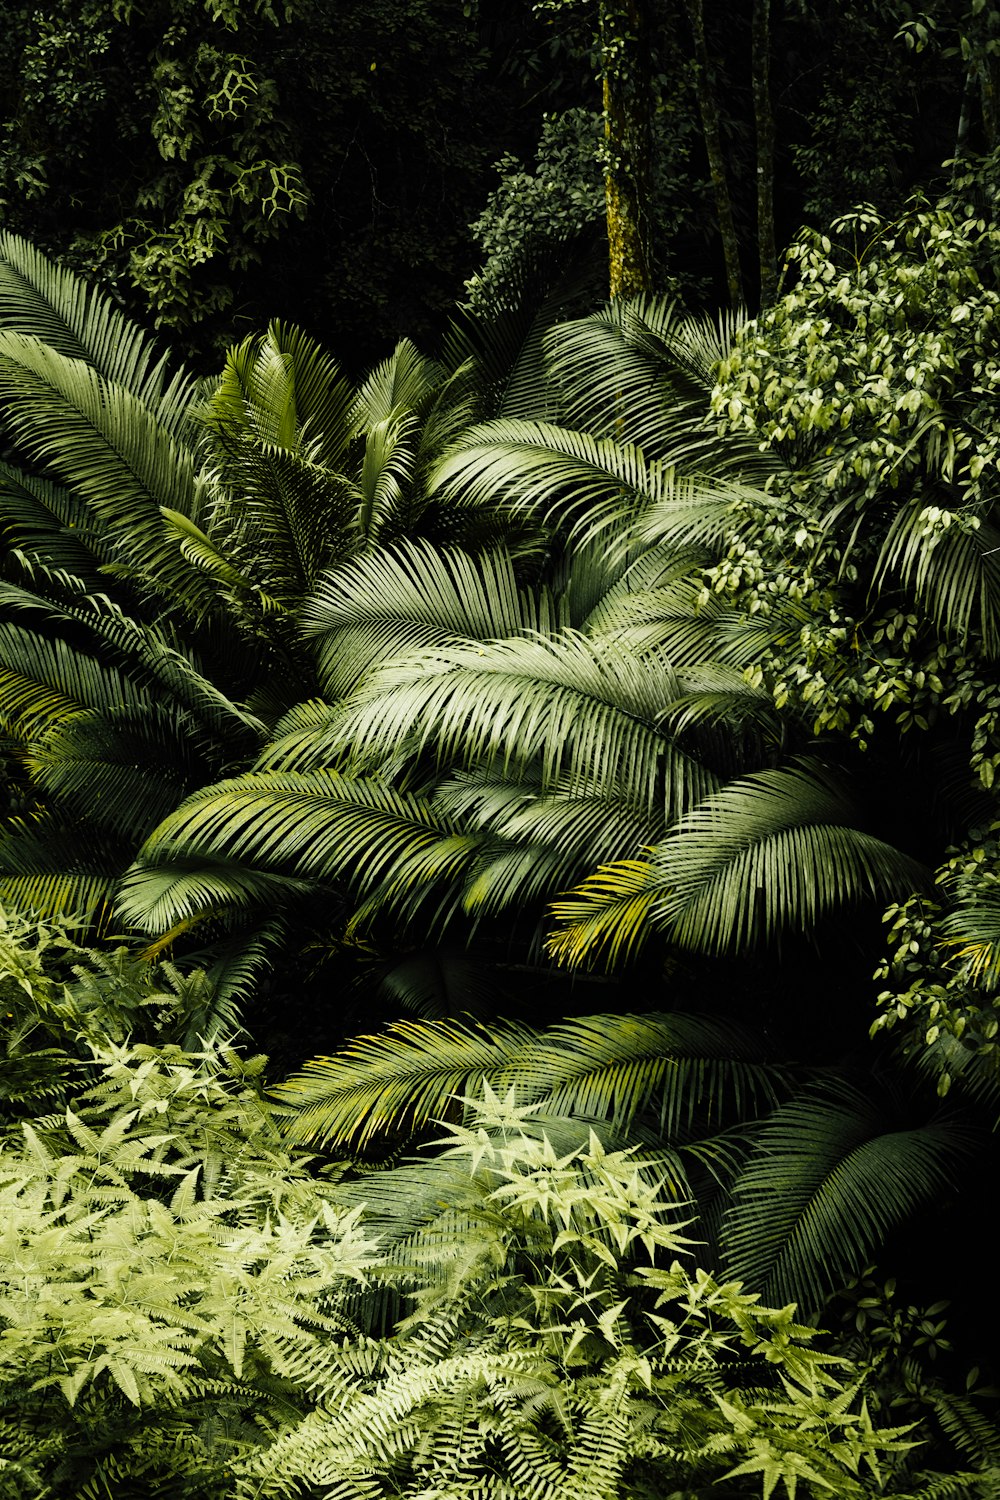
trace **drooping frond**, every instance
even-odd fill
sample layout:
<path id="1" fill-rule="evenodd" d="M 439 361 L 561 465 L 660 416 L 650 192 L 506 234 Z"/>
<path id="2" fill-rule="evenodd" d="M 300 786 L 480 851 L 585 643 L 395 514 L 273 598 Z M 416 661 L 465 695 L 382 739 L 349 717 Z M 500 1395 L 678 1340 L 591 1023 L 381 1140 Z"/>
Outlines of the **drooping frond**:
<path id="1" fill-rule="evenodd" d="M 107 296 L 66 268 L 57 266 L 27 241 L 5 230 L 0 235 L 0 329 L 39 339 L 66 358 L 84 361 L 106 380 L 126 389 L 153 411 L 158 421 L 177 437 L 185 426 L 196 387 L 195 379 L 181 372 L 168 384 L 165 358 L 154 348 L 147 334 L 118 310 Z"/>
<path id="2" fill-rule="evenodd" d="M 113 549 L 108 540 L 96 528 L 87 526 L 79 501 L 69 490 L 37 476 L 0 464 L 0 534 L 5 548 L 31 574 L 41 567 L 49 578 L 60 572 L 94 587 L 98 585 L 100 568 L 113 560 Z"/>
<path id="3" fill-rule="evenodd" d="M 296 1111 L 287 1129 L 292 1139 L 328 1145 L 340 1144 L 359 1149 L 380 1138 L 411 1134 L 445 1112 L 452 1097 L 472 1091 L 479 1079 L 495 1075 L 532 1033 L 509 1023 L 491 1023 L 488 1030 L 452 1021 L 424 1022 L 397 1021 L 382 1035 L 355 1038 L 337 1056 L 312 1059 L 297 1075 L 275 1089 L 276 1095 Z"/>
<path id="4" fill-rule="evenodd" d="M 553 608 L 545 591 L 530 593 L 518 586 L 512 562 L 506 551 L 495 550 L 472 557 L 456 550 L 441 551 L 422 541 L 400 542 L 393 547 L 370 552 L 326 575 L 301 613 L 305 635 L 318 638 L 321 681 L 325 692 L 334 698 L 349 690 L 374 665 L 419 647 L 439 645 L 450 639 L 489 639 L 551 628 L 555 622 Z"/>
<path id="5" fill-rule="evenodd" d="M 80 498 L 78 522 L 93 521 L 114 545 L 116 559 L 137 578 L 147 580 L 183 609 L 187 597 L 197 598 L 205 583 L 183 558 L 162 524 L 161 505 L 196 518 L 199 505 L 192 450 L 177 440 L 137 395 L 108 381 L 83 362 L 66 358 L 32 337 L 0 332 L 0 415 L 25 455 Z"/>
<path id="6" fill-rule="evenodd" d="M 507 1023 L 480 1028 L 449 1021 L 395 1023 L 382 1034 L 354 1039 L 338 1055 L 313 1059 L 275 1092 L 295 1110 L 287 1128 L 294 1139 L 360 1150 L 413 1132 L 447 1112 L 455 1095 L 477 1094 L 485 1083 L 502 1095 L 512 1087 L 523 1104 L 541 1104 L 548 1115 L 583 1116 L 626 1131 L 641 1111 L 652 1108 L 667 1139 L 688 1128 L 696 1116 L 708 1125 L 760 1102 L 775 1103 L 778 1073 L 765 1065 L 759 1045 L 747 1030 L 729 1022 L 681 1014 L 645 1015 L 603 1015 L 575 1018 L 539 1033 Z"/>
<path id="7" fill-rule="evenodd" d="M 86 923 L 100 924 L 110 913 L 115 884 L 128 856 L 128 850 L 98 829 L 49 812 L 15 822 L 0 833 L 0 900 L 12 908 L 35 912 L 44 917 L 62 915 Z"/>
<path id="8" fill-rule="evenodd" d="M 344 713 L 337 730 L 340 744 L 353 747 L 359 764 L 370 764 L 405 751 L 433 754 L 439 763 L 512 771 L 538 764 L 545 786 L 561 780 L 595 785 L 615 776 L 636 786 L 650 802 L 676 813 L 714 787 L 712 772 L 676 746 L 655 726 L 680 690 L 669 663 L 651 654 L 640 660 L 608 641 L 595 642 L 576 632 L 564 631 L 551 637 L 527 637 L 435 650 L 373 674 Z"/>
<path id="9" fill-rule="evenodd" d="M 438 878 L 448 879 L 470 859 L 478 845 L 424 799 L 398 792 L 386 784 L 372 780 L 351 780 L 331 772 L 317 771 L 252 773 L 200 789 L 164 821 L 145 842 L 138 862 L 124 880 L 119 904 L 123 917 L 149 931 L 164 929 L 206 909 L 201 900 L 224 906 L 227 872 L 240 867 L 250 882 L 234 886 L 234 897 L 242 906 L 254 900 L 254 891 L 268 891 L 271 874 L 294 882 L 346 879 L 366 891 L 378 886 L 389 895 Z"/>
<path id="10" fill-rule="evenodd" d="M 672 518 L 677 543 L 687 545 L 722 536 L 730 497 L 710 483 L 679 477 L 674 467 L 646 458 L 639 447 L 548 423 L 508 420 L 472 427 L 442 458 L 429 477 L 429 489 L 457 507 L 502 507 L 516 513 L 525 510 L 547 521 L 571 527 L 581 542 L 632 521 L 657 507 Z"/>
<path id="11" fill-rule="evenodd" d="M 663 836 L 665 826 L 664 808 L 651 807 L 640 789 L 613 779 L 598 786 L 559 788 L 547 794 L 515 783 L 512 787 L 481 780 L 470 776 L 450 779 L 438 789 L 435 800 L 489 835 L 464 889 L 463 906 L 468 912 L 490 912 L 530 907 L 583 877 L 598 862 L 611 859 L 625 851 L 639 851 Z"/>
<path id="12" fill-rule="evenodd" d="M 649 858 L 619 859 L 590 874 L 576 889 L 552 902 L 552 915 L 561 925 L 547 938 L 546 951 L 558 962 L 574 965 L 589 964 L 600 954 L 611 969 L 627 961 L 639 951 L 651 932 L 650 913 L 656 893 L 651 884 L 652 865 Z"/>
<path id="13" fill-rule="evenodd" d="M 841 1081 L 821 1084 L 779 1107 L 753 1136 L 753 1149 L 733 1188 L 732 1204 L 725 1221 L 722 1247 L 728 1272 L 761 1289 L 763 1297 L 816 1308 L 872 1259 L 879 1246 L 921 1206 L 930 1206 L 947 1190 L 972 1143 L 969 1134 L 944 1119 L 902 1127 L 856 1088 Z"/>
<path id="14" fill-rule="evenodd" d="M 89 654 L 97 656 L 102 667 L 122 672 L 135 686 L 165 697 L 191 716 L 197 741 L 221 741 L 231 746 L 231 753 L 253 748 L 266 733 L 263 723 L 226 696 L 214 682 L 201 671 L 195 661 L 167 640 L 155 626 L 137 622 L 106 597 L 81 595 L 77 604 L 58 604 L 10 584 L 0 583 L 0 606 L 6 613 L 24 615 L 42 641 L 53 638 L 86 636 L 91 643 Z M 125 705 L 114 696 L 109 703 L 114 709 Z"/>
<path id="15" fill-rule="evenodd" d="M 992 659 L 1000 653 L 1000 529 L 985 520 L 970 528 L 966 517 L 943 518 L 949 524 L 934 524 L 935 508 L 924 507 L 918 499 L 899 509 L 883 546 L 876 572 L 875 587 L 884 586 L 894 575 L 914 593 L 944 637 L 953 636 L 964 646 L 973 638 Z"/>
<path id="16" fill-rule="evenodd" d="M 645 922 L 682 947 L 710 953 L 732 953 L 790 927 L 809 930 L 822 915 L 868 896 L 876 899 L 905 894 L 928 883 L 928 871 L 914 859 L 857 827 L 858 811 L 843 786 L 818 764 L 805 762 L 786 768 L 756 772 L 733 781 L 686 813 L 644 862 L 625 861 L 605 867 L 552 907 L 562 926 L 550 939 L 549 951 L 564 962 L 579 962 L 608 943 L 614 952 L 628 950 Z M 627 928 L 618 936 L 614 913 L 620 908 L 627 914 Z"/>
<path id="17" fill-rule="evenodd" d="M 118 706 L 151 711 L 152 699 L 125 674 L 70 646 L 66 641 L 56 637 L 51 639 L 8 622 L 0 622 L 0 723 L 7 734 L 21 741 L 33 740 L 52 727 L 78 717 L 90 710 L 110 710 Z"/>
<path id="18" fill-rule="evenodd" d="M 565 421 L 592 434 L 638 445 L 652 457 L 721 479 L 759 485 L 780 466 L 774 455 L 760 453 L 756 444 L 740 436 L 720 438 L 715 424 L 708 420 L 709 403 L 719 363 L 729 351 L 736 331 L 731 314 L 716 319 L 682 313 L 675 302 L 662 298 L 646 297 L 612 303 L 587 318 L 561 323 L 549 330 L 545 342 L 550 378 L 559 389 Z"/>

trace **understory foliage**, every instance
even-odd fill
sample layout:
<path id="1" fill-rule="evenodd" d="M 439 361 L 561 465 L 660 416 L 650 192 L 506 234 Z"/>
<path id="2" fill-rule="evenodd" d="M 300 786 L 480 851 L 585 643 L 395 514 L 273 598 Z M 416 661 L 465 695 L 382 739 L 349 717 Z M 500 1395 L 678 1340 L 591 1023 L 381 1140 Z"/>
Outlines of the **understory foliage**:
<path id="1" fill-rule="evenodd" d="M 260 1092 L 262 1062 L 227 1051 L 102 1043 L 91 1037 L 82 1075 L 66 1106 L 7 1125 L 0 1146 L 3 1257 L 0 1272 L 0 1493 L 20 1496 L 113 1494 L 376 1496 L 653 1496 L 678 1487 L 740 1495 L 747 1484 L 857 1495 L 879 1493 L 913 1447 L 903 1431 L 874 1425 L 863 1401 L 863 1370 L 824 1353 L 791 1308 L 768 1309 L 738 1286 L 690 1269 L 683 1212 L 654 1161 L 632 1150 L 607 1150 L 593 1130 L 555 1147 L 530 1108 L 485 1088 L 433 1157 L 433 1218 L 413 1226 L 413 1202 L 388 1173 L 396 1224 L 374 1215 L 383 1243 L 368 1229 L 366 1208 L 342 1203 L 345 1188 L 281 1141 L 280 1120 Z M 51 1013 L 46 974 L 23 927 L 9 948 L 25 950 L 20 984 L 27 1002 Z M 81 1018 L 66 995 L 63 1042 L 79 1042 Z M 354 1185 L 383 1201 L 377 1178 Z M 51 1051 L 36 1053 L 39 1068 L 53 1067 Z"/>

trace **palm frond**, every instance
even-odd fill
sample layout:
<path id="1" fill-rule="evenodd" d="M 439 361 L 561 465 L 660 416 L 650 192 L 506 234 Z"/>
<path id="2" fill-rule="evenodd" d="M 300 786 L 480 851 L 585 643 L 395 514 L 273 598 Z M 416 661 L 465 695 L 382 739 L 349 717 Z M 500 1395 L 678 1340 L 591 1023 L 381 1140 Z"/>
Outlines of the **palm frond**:
<path id="1" fill-rule="evenodd" d="M 125 676 L 136 688 L 167 699 L 191 716 L 194 735 L 201 744 L 219 741 L 229 746 L 232 754 L 253 749 L 266 733 L 264 724 L 226 696 L 216 684 L 200 670 L 196 662 L 164 637 L 156 626 L 134 620 L 105 596 L 80 594 L 76 603 L 56 603 L 11 584 L 0 583 L 0 610 L 26 617 L 35 630 L 25 632 L 46 644 L 52 636 L 61 639 L 67 636 L 81 642 L 77 652 L 85 659 L 94 655 L 102 668 L 109 668 Z M 106 696 L 87 700 L 91 707 L 125 707 L 125 700 Z M 11 667 L 21 659 L 9 642 Z M 82 639 L 87 641 L 89 649 L 83 650 Z M 112 679 L 115 687 L 121 679 Z"/>
<path id="2" fill-rule="evenodd" d="M 366 427 L 364 452 L 358 483 L 358 499 L 357 522 L 363 543 L 371 546 L 381 541 L 392 541 L 412 523 L 418 507 L 411 493 L 416 463 L 415 438 L 416 424 L 412 414 L 405 411 L 370 424 Z"/>
<path id="3" fill-rule="evenodd" d="M 717 954 L 737 952 L 788 927 L 808 930 L 824 914 L 861 899 L 901 896 L 927 885 L 930 873 L 919 862 L 857 827 L 858 812 L 842 784 L 817 763 L 803 762 L 792 767 L 756 772 L 731 782 L 686 813 L 644 862 L 624 861 L 605 867 L 552 907 L 562 925 L 549 939 L 549 952 L 571 964 L 593 955 L 601 944 L 611 944 L 613 952 L 628 952 L 645 922 L 682 947 Z M 626 925 L 619 937 L 614 916 L 620 908 Z"/>
<path id="4" fill-rule="evenodd" d="M 357 433 L 366 433 L 379 424 L 390 423 L 404 414 L 422 417 L 432 404 L 438 387 L 445 377 L 445 371 L 438 363 L 422 355 L 409 339 L 403 339 L 397 345 L 392 355 L 373 370 L 359 389 L 354 414 L 354 426 Z"/>
<path id="5" fill-rule="evenodd" d="M 69 270 L 56 265 L 28 242 L 5 230 L 0 235 L 0 329 L 38 339 L 65 357 L 85 362 L 107 381 L 124 388 L 137 397 L 174 436 L 180 436 L 188 420 L 189 409 L 196 390 L 196 379 L 180 370 L 171 382 L 167 378 L 167 358 L 154 349 L 148 335 L 119 311 L 108 297 Z"/>
<path id="6" fill-rule="evenodd" d="M 549 423 L 505 420 L 470 428 L 460 441 L 443 455 L 428 479 L 429 493 L 442 495 L 452 506 L 498 508 L 537 515 L 549 525 L 558 524 L 572 528 L 578 543 L 610 531 L 616 532 L 656 508 L 671 520 L 675 541 L 686 546 L 722 537 L 733 495 L 710 483 L 680 477 L 674 467 L 646 457 L 640 448 Z"/>
<path id="7" fill-rule="evenodd" d="M 87 525 L 78 500 L 71 491 L 39 477 L 0 463 L 0 531 L 5 549 L 17 554 L 29 571 L 41 567 L 51 574 L 61 572 L 96 587 L 100 576 L 100 568 L 113 561 L 113 549 L 106 537 Z"/>
<path id="8" fill-rule="evenodd" d="M 206 536 L 199 538 L 187 528 L 198 553 L 191 558 L 237 591 L 251 587 L 286 608 L 294 608 L 317 581 L 323 570 L 339 562 L 356 546 L 356 490 L 346 476 L 315 462 L 310 453 L 248 437 L 234 444 L 227 467 L 210 481 L 211 505 Z"/>
<path id="9" fill-rule="evenodd" d="M 298 891 L 340 877 L 366 890 L 377 888 L 383 900 L 438 877 L 446 879 L 472 857 L 477 844 L 464 838 L 453 822 L 424 800 L 373 780 L 351 780 L 330 771 L 252 773 L 200 789 L 161 823 L 145 843 L 136 865 L 124 879 L 118 906 L 125 918 L 147 930 L 164 929 L 191 915 L 226 905 L 226 882 L 235 868 L 243 872 L 233 889 L 234 904 L 244 907 L 275 888 L 273 875 Z"/>
<path id="10" fill-rule="evenodd" d="M 715 787 L 712 772 L 672 743 L 655 726 L 680 689 L 668 662 L 652 655 L 640 660 L 609 642 L 595 642 L 576 632 L 564 631 L 551 637 L 523 637 L 475 645 L 437 648 L 373 674 L 346 707 L 338 726 L 337 740 L 344 748 L 353 746 L 359 765 L 376 763 L 400 752 L 432 754 L 440 764 L 477 766 L 488 774 L 497 766 L 515 774 L 537 762 L 546 787 L 562 780 L 593 786 L 613 776 L 632 783 L 647 795 L 650 806 L 666 805 L 672 816 Z"/>
<path id="11" fill-rule="evenodd" d="M 979 522 L 970 530 L 961 516 L 949 527 L 928 527 L 927 510 L 919 498 L 900 508 L 883 545 L 876 571 L 874 587 L 884 586 L 895 575 L 912 590 L 943 635 L 955 637 L 963 645 L 974 638 L 991 658 L 1000 654 L 1000 529 L 987 522 Z"/>
<path id="12" fill-rule="evenodd" d="M 141 399 L 123 387 L 112 384 L 83 362 L 66 358 L 36 340 L 12 333 L 0 333 L 0 411 L 25 455 L 80 498 L 79 521 L 98 525 L 114 546 L 116 559 L 136 577 L 152 583 L 182 607 L 187 596 L 197 598 L 205 584 L 184 560 L 162 523 L 161 505 L 196 518 L 199 505 L 192 450 L 178 442 Z"/>
<path id="13" fill-rule="evenodd" d="M 505 1066 L 531 1033 L 510 1023 L 492 1023 L 488 1030 L 452 1021 L 422 1022 L 399 1021 L 382 1034 L 354 1039 L 337 1056 L 316 1058 L 305 1064 L 302 1072 L 275 1089 L 277 1097 L 295 1109 L 288 1131 L 292 1139 L 330 1145 L 337 1143 L 361 1149 L 380 1138 L 411 1134 L 446 1112 L 453 1096 L 467 1093 L 482 1078 Z"/>
<path id="14" fill-rule="evenodd" d="M 9 622 L 0 622 L 0 721 L 6 733 L 22 742 L 42 734 L 47 728 L 84 714 L 88 710 L 108 710 L 122 706 L 151 711 L 152 699 L 125 674 L 103 664 L 60 639 L 50 639 Z"/>
<path id="15" fill-rule="evenodd" d="M 541 1033 L 507 1023 L 486 1029 L 452 1021 L 398 1022 L 379 1035 L 357 1038 L 334 1057 L 316 1058 L 274 1092 L 295 1110 L 288 1127 L 292 1138 L 357 1149 L 411 1134 L 448 1111 L 455 1096 L 477 1094 L 485 1083 L 501 1094 L 514 1087 L 521 1103 L 540 1104 L 549 1116 L 573 1116 L 603 1122 L 616 1131 L 627 1130 L 643 1111 L 652 1109 L 667 1140 L 690 1128 L 696 1117 L 705 1125 L 776 1101 L 781 1072 L 768 1066 L 752 1033 L 734 1023 L 680 1014 L 660 1015 L 602 1015 L 573 1018 Z"/>
<path id="16" fill-rule="evenodd" d="M 555 624 L 553 607 L 544 589 L 530 593 L 519 588 L 512 561 L 505 551 L 495 550 L 472 557 L 455 549 L 439 550 L 422 541 L 400 541 L 390 548 L 370 552 L 327 574 L 301 612 L 302 627 L 307 637 L 318 638 L 321 681 L 328 696 L 337 697 L 350 689 L 373 665 L 423 646 L 435 646 L 454 639 L 490 639 L 549 629 Z"/>
<path id="17" fill-rule="evenodd" d="M 901 1129 L 860 1090 L 843 1081 L 821 1083 L 778 1108 L 754 1135 L 752 1151 L 736 1183 L 722 1234 L 726 1271 L 759 1289 L 764 1297 L 815 1309 L 870 1261 L 877 1248 L 919 1208 L 932 1206 L 950 1187 L 972 1141 L 968 1133 L 944 1118 Z"/>
<path id="18" fill-rule="evenodd" d="M 673 299 L 645 297 L 613 303 L 587 318 L 558 324 L 549 331 L 545 341 L 550 377 L 559 388 L 566 422 L 600 437 L 611 437 L 638 445 L 651 456 L 718 480 L 739 481 L 758 487 L 781 466 L 772 453 L 761 453 L 756 444 L 738 435 L 721 438 L 708 413 L 718 365 L 730 350 L 737 328 L 733 315 L 723 313 L 717 318 L 684 314 Z"/>
<path id="19" fill-rule="evenodd" d="M 491 834 L 471 872 L 463 896 L 463 907 L 470 912 L 489 912 L 530 906 L 555 894 L 599 863 L 628 851 L 639 852 L 664 834 L 664 811 L 635 805 L 635 789 L 621 783 L 606 784 L 588 794 L 566 790 L 560 795 L 537 795 L 489 815 L 467 782 L 456 799 L 448 782 L 437 792 L 436 803 L 453 809 L 479 802 L 470 821 Z"/>

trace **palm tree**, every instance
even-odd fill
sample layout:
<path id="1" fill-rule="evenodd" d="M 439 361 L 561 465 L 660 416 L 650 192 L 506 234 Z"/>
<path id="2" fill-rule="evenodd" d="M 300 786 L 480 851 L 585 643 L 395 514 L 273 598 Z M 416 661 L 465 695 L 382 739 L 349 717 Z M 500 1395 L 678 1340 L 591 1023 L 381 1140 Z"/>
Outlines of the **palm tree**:
<path id="1" fill-rule="evenodd" d="M 10 234 L 0 238 L 0 419 L 9 459 L 0 468 L 0 517 L 5 543 L 4 581 L 0 585 L 0 720 L 21 795 L 0 839 L 0 896 L 39 909 L 109 923 L 112 894 L 143 840 L 189 793 L 252 765 L 276 722 L 320 690 L 314 648 L 299 636 L 298 613 L 320 579 L 402 537 L 435 529 L 423 479 L 435 455 L 470 409 L 474 384 L 469 366 L 450 373 L 405 342 L 355 390 L 328 356 L 300 331 L 277 325 L 231 352 L 217 382 L 200 382 L 172 365 L 108 300 Z"/>

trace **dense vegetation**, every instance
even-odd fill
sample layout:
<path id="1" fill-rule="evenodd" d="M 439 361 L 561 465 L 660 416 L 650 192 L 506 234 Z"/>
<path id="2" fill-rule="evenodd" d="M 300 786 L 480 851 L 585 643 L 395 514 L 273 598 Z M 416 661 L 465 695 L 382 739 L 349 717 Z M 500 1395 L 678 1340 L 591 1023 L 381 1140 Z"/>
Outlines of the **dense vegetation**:
<path id="1" fill-rule="evenodd" d="M 1000 1107 L 1000 422 L 1000 255 L 994 86 L 1000 15 L 983 4 L 752 7 L 555 2 L 492 20 L 473 6 L 323 6 L 65 3 L 44 24 L 17 10 L 0 52 L 24 91 L 0 138 L 0 528 L 0 1497 L 643 1500 L 672 1496 L 996 1497 L 997 1313 L 985 1273 Z M 410 201 L 414 115 L 371 94 L 383 71 L 427 101 L 419 147 L 466 184 L 441 237 Z M 376 231 L 329 202 L 329 171 L 351 181 L 359 140 L 400 216 Z M 116 127 L 132 168 L 88 190 L 124 74 L 144 80 Z M 474 97 L 483 134 L 435 138 Z M 756 312 L 698 310 L 754 284 Z M 435 93 L 417 80 L 407 50 L 442 61 Z M 445 320 L 472 261 L 469 223 L 487 257 Z M 481 167 L 516 141 L 492 197 Z M 613 299 L 594 283 L 599 218 Z M 692 226 L 715 215 L 709 275 Z M 231 342 L 266 300 L 281 317 Z M 365 367 L 373 327 L 397 340 Z M 823 58 L 806 116 L 807 61 Z M 315 328 L 345 339 L 343 364 Z"/>

